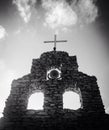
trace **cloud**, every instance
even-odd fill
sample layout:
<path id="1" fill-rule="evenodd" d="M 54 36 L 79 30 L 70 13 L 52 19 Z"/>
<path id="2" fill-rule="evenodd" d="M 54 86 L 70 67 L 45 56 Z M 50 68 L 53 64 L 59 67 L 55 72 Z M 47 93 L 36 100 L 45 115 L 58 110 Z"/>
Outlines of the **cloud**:
<path id="1" fill-rule="evenodd" d="M 0 40 L 5 38 L 6 34 L 7 35 L 6 31 L 4 27 L 0 25 Z"/>
<path id="2" fill-rule="evenodd" d="M 37 4 L 37 0 L 13 0 L 13 4 L 15 4 L 17 6 L 18 10 L 20 13 L 20 15 L 23 19 L 25 23 L 28 23 L 30 20 L 32 12 L 33 7 L 34 8 L 36 2 Z"/>
<path id="3" fill-rule="evenodd" d="M 78 22 L 81 24 L 86 24 L 91 23 L 95 21 L 98 15 L 98 9 L 94 2 L 94 0 L 76 0 L 72 1 L 71 5 L 72 9 L 74 9 L 78 16 L 79 17 Z"/>
<path id="4" fill-rule="evenodd" d="M 53 29 L 60 28 L 66 28 L 71 27 L 78 24 L 81 25 L 88 24 L 94 22 L 96 18 L 98 15 L 98 10 L 96 6 L 93 1 L 94 0 L 69 0 L 71 1 L 65 0 L 42 0 L 42 6 L 45 10 L 46 12 L 45 16 L 45 20 L 44 25 L 48 26 Z"/>
<path id="5" fill-rule="evenodd" d="M 44 0 L 43 3 L 43 5 L 42 5 L 47 11 L 45 21 L 45 25 L 49 25 L 50 27 L 54 29 L 54 28 L 61 27 L 66 27 L 76 24 L 77 20 L 78 19 L 76 14 L 71 8 L 65 1 L 58 1 L 48 0 Z"/>
<path id="6" fill-rule="evenodd" d="M 13 0 L 13 4 L 15 4 L 16 5 L 21 17 L 22 17 L 25 23 L 28 23 L 30 20 L 32 15 L 36 14 L 36 12 L 38 16 L 43 19 L 43 13 L 42 13 L 44 10 L 44 18 L 43 22 L 44 26 L 50 27 L 52 29 L 57 30 L 55 29 L 67 30 L 72 27 L 76 25 L 85 25 L 91 23 L 95 21 L 97 16 L 98 16 L 98 9 L 94 2 L 94 0 Z M 38 11 L 39 10 L 42 9 L 40 12 L 39 14 Z M 35 19 L 37 23 L 37 21 L 39 19 Z M 41 8 L 39 9 L 38 7 L 40 6 Z M 35 15 L 34 17 L 36 17 Z"/>

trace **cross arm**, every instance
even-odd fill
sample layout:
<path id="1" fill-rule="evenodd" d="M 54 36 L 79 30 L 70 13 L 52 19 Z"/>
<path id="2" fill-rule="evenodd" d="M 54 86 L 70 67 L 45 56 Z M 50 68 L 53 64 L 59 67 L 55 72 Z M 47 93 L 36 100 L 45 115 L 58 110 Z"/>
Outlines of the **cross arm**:
<path id="1" fill-rule="evenodd" d="M 58 42 L 67 42 L 67 40 L 63 40 L 61 41 L 55 41 Z"/>
<path id="2" fill-rule="evenodd" d="M 54 41 L 44 41 L 44 43 L 54 43 Z M 67 42 L 67 40 L 63 40 L 61 41 L 55 41 L 58 42 Z"/>
<path id="3" fill-rule="evenodd" d="M 54 43 L 54 41 L 44 41 L 44 43 Z"/>

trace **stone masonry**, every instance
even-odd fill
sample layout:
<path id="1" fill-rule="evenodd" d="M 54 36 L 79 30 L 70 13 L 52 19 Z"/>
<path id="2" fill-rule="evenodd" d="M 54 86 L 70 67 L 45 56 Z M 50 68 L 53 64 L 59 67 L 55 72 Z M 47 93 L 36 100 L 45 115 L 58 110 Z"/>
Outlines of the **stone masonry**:
<path id="1" fill-rule="evenodd" d="M 104 108 L 100 94 L 99 88 L 97 84 L 97 80 L 96 77 L 92 76 L 88 76 L 88 75 L 78 71 L 78 66 L 76 56 L 69 56 L 67 52 L 57 51 L 50 51 L 52 52 L 47 52 L 42 54 L 39 59 L 33 59 L 32 66 L 30 74 L 27 75 L 12 82 L 12 86 L 10 94 L 6 102 L 6 106 L 4 109 L 3 125 L 2 130 L 9 130 L 10 126 L 10 130 L 13 130 L 10 124 L 19 124 L 18 127 L 20 125 L 19 130 L 25 128 L 30 130 L 30 125 L 32 121 L 32 126 L 31 128 L 32 130 L 40 127 L 44 129 L 45 128 L 49 128 L 51 123 L 51 127 L 52 128 L 56 125 L 56 122 L 61 122 L 60 124 L 65 121 L 69 120 L 69 126 L 73 124 L 72 120 L 76 121 L 82 118 L 82 120 L 89 120 L 89 115 L 94 116 L 94 120 L 95 118 L 95 114 L 98 120 L 98 115 L 104 115 L 105 113 Z M 80 95 L 81 107 L 80 109 L 74 111 L 74 110 L 63 109 L 63 94 L 67 91 L 73 91 L 79 94 Z M 28 100 L 33 93 L 41 91 L 44 95 L 44 107 L 43 105 L 44 110 L 40 111 L 27 110 Z M 24 127 L 20 128 L 22 125 Z M 34 127 L 33 129 L 33 125 L 34 123 Z M 55 121 L 55 125 L 53 123 L 54 123 Z M 54 71 L 49 71 L 52 70 Z"/>

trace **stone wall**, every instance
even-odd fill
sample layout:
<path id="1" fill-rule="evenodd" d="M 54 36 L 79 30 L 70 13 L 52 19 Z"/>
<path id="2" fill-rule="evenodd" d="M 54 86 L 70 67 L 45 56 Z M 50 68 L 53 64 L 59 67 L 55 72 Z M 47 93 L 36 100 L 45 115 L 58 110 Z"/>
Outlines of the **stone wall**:
<path id="1" fill-rule="evenodd" d="M 109 116 L 105 114 L 104 108 L 100 94 L 99 88 L 97 84 L 97 81 L 96 77 L 92 76 L 88 76 L 88 75 L 78 71 L 78 66 L 76 58 L 76 56 L 69 56 L 68 53 L 64 52 L 58 52 L 53 51 L 51 52 L 43 53 L 40 57 L 39 59 L 33 59 L 32 66 L 30 74 L 29 74 L 18 79 L 13 81 L 11 89 L 10 94 L 6 102 L 6 105 L 4 109 L 4 116 L 0 121 L 0 130 L 41 130 L 52 130 L 50 129 L 59 130 L 71 129 L 78 130 L 83 130 L 87 129 L 90 130 L 97 129 L 102 130 L 108 127 L 109 117 Z M 80 95 L 81 107 L 80 109 L 76 110 L 63 109 L 63 94 L 67 91 L 73 91 Z M 34 111 L 36 110 L 27 110 L 28 101 L 30 96 L 34 93 L 39 91 L 44 93 L 44 110 L 38 111 L 40 110 Z M 50 75 L 52 71 L 50 70 L 55 70 L 55 75 Z"/>
<path id="2" fill-rule="evenodd" d="M 93 76 L 89 76 L 83 73 L 78 71 L 78 65 L 76 60 L 76 56 L 69 56 L 68 53 L 64 52 L 56 52 L 52 51 L 52 52 L 43 53 L 39 59 L 33 59 L 32 67 L 31 69 L 31 73 L 19 79 L 12 82 L 12 86 L 10 94 L 6 102 L 6 106 L 4 110 L 4 117 L 6 118 L 10 118 L 19 119 L 25 117 L 26 114 L 28 110 L 27 109 L 28 100 L 30 96 L 34 93 L 38 91 L 42 91 L 44 94 L 44 111 L 46 115 L 51 116 L 56 115 L 57 113 L 66 115 L 65 112 L 67 111 L 63 110 L 63 101 L 62 96 L 65 91 L 68 90 L 74 91 L 80 95 L 81 101 L 82 106 L 78 112 L 78 113 L 82 113 L 84 112 L 88 114 L 89 113 L 104 113 L 104 108 L 100 94 L 99 88 L 97 84 L 97 79 Z M 51 69 L 52 68 L 57 68 L 61 70 L 61 79 L 51 79 L 47 80 L 47 71 Z M 71 112 L 74 113 L 74 111 Z M 68 114 L 67 117 L 68 119 Z"/>

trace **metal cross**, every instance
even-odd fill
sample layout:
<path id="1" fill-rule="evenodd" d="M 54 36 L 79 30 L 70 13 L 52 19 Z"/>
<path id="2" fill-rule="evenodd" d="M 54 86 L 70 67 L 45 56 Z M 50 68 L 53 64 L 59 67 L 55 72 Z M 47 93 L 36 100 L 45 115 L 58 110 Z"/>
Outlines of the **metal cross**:
<path id="1" fill-rule="evenodd" d="M 57 40 L 57 35 L 55 33 L 54 37 L 54 41 L 44 41 L 44 43 L 54 43 L 54 47 L 53 50 L 56 51 L 56 43 L 59 42 L 67 42 L 67 40 Z"/>

